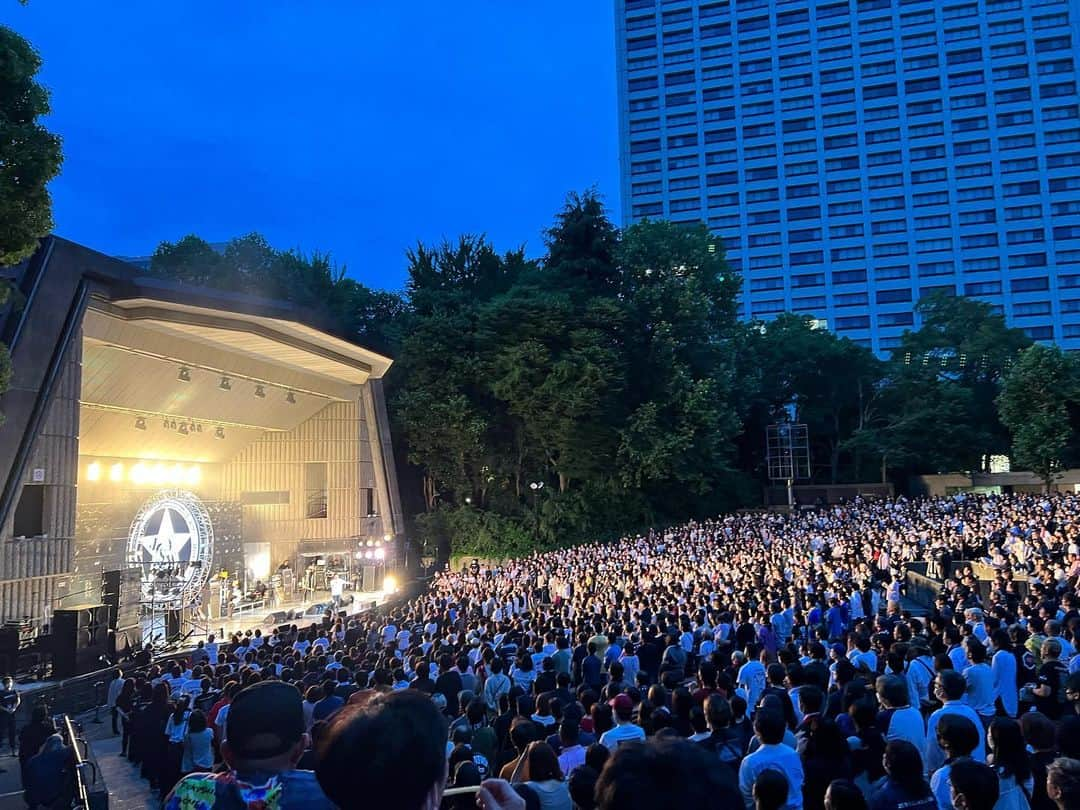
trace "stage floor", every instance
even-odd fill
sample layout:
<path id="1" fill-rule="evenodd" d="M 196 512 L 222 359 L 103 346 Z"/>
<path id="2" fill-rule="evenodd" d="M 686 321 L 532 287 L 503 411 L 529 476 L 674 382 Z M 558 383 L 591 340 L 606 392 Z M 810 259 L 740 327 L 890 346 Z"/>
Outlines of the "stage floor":
<path id="1" fill-rule="evenodd" d="M 320 622 L 331 599 L 329 593 L 324 591 L 306 594 L 304 599 L 296 599 L 276 604 L 243 609 L 232 616 L 203 621 L 191 621 L 183 630 L 184 636 L 181 642 L 165 645 L 157 643 L 157 654 L 178 652 L 194 648 L 200 640 L 204 640 L 212 633 L 219 642 L 235 634 L 260 629 L 265 635 L 281 625 L 290 624 L 303 625 Z M 345 597 L 352 596 L 354 600 L 341 608 L 349 617 L 385 604 L 396 592 L 379 591 L 361 592 L 346 592 Z M 152 627 L 149 619 L 143 618 L 143 638 L 160 638 L 162 627 Z"/>

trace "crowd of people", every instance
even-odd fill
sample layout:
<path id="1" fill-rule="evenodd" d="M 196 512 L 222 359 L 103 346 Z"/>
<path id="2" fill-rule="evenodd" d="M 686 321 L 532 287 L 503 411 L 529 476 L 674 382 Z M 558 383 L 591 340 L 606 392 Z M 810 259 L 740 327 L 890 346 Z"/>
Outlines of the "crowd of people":
<path id="1" fill-rule="evenodd" d="M 579 810 L 651 807 L 864 810 L 1080 809 L 1080 495 L 1056 494 L 865 500 L 785 514 L 738 514 L 632 537 L 438 574 L 420 596 L 388 611 L 203 641 L 188 660 L 150 668 L 129 679 L 118 671 L 108 693 L 123 746 L 169 807 L 360 807 Z M 904 595 L 905 570 L 921 561 L 942 578 L 938 599 L 921 609 Z"/>

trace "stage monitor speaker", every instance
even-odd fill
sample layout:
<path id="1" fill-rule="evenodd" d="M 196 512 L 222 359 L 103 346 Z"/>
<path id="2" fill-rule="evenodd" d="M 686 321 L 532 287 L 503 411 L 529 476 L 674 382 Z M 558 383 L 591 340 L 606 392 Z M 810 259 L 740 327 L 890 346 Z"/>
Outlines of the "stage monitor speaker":
<path id="1" fill-rule="evenodd" d="M 100 658 L 109 652 L 108 626 L 109 614 L 107 605 L 95 604 L 56 610 L 53 615 L 52 630 L 53 652 L 53 673 L 59 677 L 71 677 L 101 668 Z"/>

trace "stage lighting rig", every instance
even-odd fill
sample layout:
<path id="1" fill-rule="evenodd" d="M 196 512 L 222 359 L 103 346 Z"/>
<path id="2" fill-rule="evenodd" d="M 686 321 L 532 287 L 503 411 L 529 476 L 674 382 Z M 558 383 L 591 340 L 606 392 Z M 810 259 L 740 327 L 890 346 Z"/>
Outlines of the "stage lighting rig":
<path id="1" fill-rule="evenodd" d="M 191 382 L 191 376 L 190 369 L 185 366 L 181 366 L 178 373 L 178 380 L 184 382 Z"/>
<path id="2" fill-rule="evenodd" d="M 231 382 L 230 378 L 226 376 L 222 376 L 219 383 L 219 388 L 224 391 L 231 391 Z"/>

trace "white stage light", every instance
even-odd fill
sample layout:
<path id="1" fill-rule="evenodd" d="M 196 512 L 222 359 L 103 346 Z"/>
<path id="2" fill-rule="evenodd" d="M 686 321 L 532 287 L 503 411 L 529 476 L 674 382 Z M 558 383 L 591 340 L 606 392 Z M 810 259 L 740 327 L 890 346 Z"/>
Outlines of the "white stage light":
<path id="1" fill-rule="evenodd" d="M 87 480 L 90 481 L 95 482 L 99 480 L 101 475 L 101 465 L 97 462 L 93 462 L 87 466 L 86 474 Z"/>
<path id="2" fill-rule="evenodd" d="M 122 464 L 118 463 L 114 463 L 110 468 L 109 475 L 109 480 L 113 482 L 119 482 L 123 480 L 124 468 Z"/>
<path id="3" fill-rule="evenodd" d="M 388 574 L 384 577 L 383 588 L 384 594 L 391 594 L 396 592 L 399 586 L 396 578 L 393 574 Z"/>
<path id="4" fill-rule="evenodd" d="M 381 560 L 385 558 L 385 551 L 382 547 L 375 550 L 374 555 L 376 559 Z"/>

